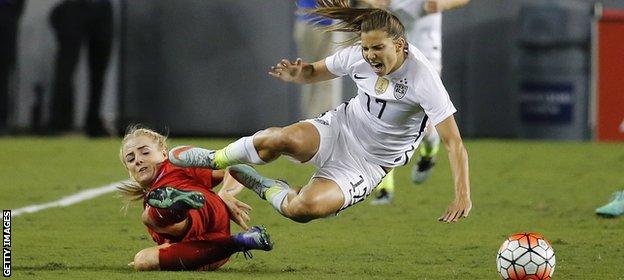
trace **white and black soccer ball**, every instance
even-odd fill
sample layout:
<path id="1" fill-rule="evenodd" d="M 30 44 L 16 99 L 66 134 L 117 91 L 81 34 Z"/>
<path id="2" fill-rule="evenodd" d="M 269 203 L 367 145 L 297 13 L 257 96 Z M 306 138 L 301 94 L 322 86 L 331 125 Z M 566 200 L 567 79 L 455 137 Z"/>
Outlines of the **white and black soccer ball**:
<path id="1" fill-rule="evenodd" d="M 516 233 L 507 238 L 501 246 L 497 254 L 496 263 L 498 272 L 502 279 L 511 280 L 526 280 L 530 279 L 537 280 L 548 280 L 552 277 L 555 267 L 555 256 L 553 248 L 547 240 L 539 233 Z"/>

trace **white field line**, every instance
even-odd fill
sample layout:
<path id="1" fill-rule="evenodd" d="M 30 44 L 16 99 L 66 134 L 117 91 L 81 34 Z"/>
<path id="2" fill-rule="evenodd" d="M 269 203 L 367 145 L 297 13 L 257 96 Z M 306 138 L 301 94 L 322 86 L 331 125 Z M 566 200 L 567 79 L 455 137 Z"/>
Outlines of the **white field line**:
<path id="1" fill-rule="evenodd" d="M 109 193 L 115 191 L 117 187 L 124 181 L 120 181 L 122 182 L 117 182 L 107 185 L 95 188 L 84 190 L 72 195 L 64 197 L 58 200 L 42 204 L 31 205 L 16 209 L 12 210 L 11 213 L 12 216 L 19 216 L 25 213 L 33 213 L 50 208 L 59 207 L 63 207 L 78 203 L 83 201 L 92 199 L 104 194 Z"/>

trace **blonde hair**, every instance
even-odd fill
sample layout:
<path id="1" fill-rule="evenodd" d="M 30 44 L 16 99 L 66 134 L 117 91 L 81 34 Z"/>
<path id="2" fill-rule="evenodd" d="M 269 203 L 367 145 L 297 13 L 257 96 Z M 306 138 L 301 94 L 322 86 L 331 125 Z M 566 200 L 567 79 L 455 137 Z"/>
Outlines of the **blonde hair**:
<path id="1" fill-rule="evenodd" d="M 134 138 L 142 136 L 146 136 L 155 141 L 160 149 L 166 151 L 168 150 L 167 143 L 167 137 L 155 131 L 145 127 L 139 124 L 135 124 L 128 127 L 124 136 L 121 142 L 121 145 L 119 153 L 119 157 L 124 166 L 126 165 L 123 155 L 123 148 L 127 141 Z M 121 195 L 131 201 L 141 200 L 148 191 L 148 186 L 142 186 L 132 178 L 130 179 L 132 180 L 123 182 L 117 188 Z"/>
<path id="2" fill-rule="evenodd" d="M 326 32 L 334 32 L 334 31 L 354 33 L 358 35 L 339 43 L 342 45 L 351 45 L 359 41 L 361 33 L 376 30 L 385 31 L 392 40 L 397 40 L 401 38 L 405 38 L 405 28 L 398 18 L 389 12 L 385 10 L 374 8 L 353 8 L 349 6 L 348 0 L 316 0 L 317 4 L 317 8 L 308 10 L 307 13 L 326 18 L 339 20 L 327 27 L 323 28 Z M 322 18 L 317 19 L 322 21 Z"/>

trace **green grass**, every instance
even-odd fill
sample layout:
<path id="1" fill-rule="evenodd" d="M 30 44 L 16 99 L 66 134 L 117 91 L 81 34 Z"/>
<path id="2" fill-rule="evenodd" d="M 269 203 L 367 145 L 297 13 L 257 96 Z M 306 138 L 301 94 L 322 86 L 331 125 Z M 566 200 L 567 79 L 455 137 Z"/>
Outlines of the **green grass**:
<path id="1" fill-rule="evenodd" d="M 55 208 L 13 218 L 12 229 L 13 279 L 247 279 L 364 279 L 498 279 L 495 267 L 495 255 L 505 236 L 518 231 L 538 231 L 552 241 L 557 257 L 555 279 L 624 279 L 622 235 L 624 230 L 622 219 L 603 219 L 594 215 L 594 209 L 607 201 L 614 190 L 624 188 L 624 144 L 612 144 L 478 140 L 466 142 L 470 158 L 473 207 L 470 217 L 456 224 L 443 224 L 436 220 L 452 198 L 452 182 L 446 156 L 442 154 L 432 178 L 422 186 L 412 186 L 409 180 L 409 168 L 397 169 L 397 190 L 395 204 L 388 206 L 372 206 L 366 201 L 350 208 L 335 217 L 302 224 L 292 222 L 275 213 L 270 206 L 247 191 L 240 196 L 253 207 L 252 223 L 266 225 L 277 244 L 272 252 L 257 252 L 251 261 L 236 255 L 218 272 L 162 272 L 136 273 L 126 266 L 137 251 L 153 245 L 139 219 L 140 205 L 135 205 L 125 214 L 119 210 L 124 205 L 114 193 L 64 208 Z M 125 179 L 127 175 L 118 159 L 118 138 L 95 141 L 74 137 L 70 138 L 0 138 L 2 168 L 0 174 L 4 183 L 0 188 L 0 202 L 4 209 L 51 201 L 78 191 Z M 305 184 L 313 171 L 312 167 L 280 160 L 260 168 L 261 173 L 288 180 L 293 185 Z M 172 143 L 220 147 L 226 145 L 226 140 L 182 139 Z"/>

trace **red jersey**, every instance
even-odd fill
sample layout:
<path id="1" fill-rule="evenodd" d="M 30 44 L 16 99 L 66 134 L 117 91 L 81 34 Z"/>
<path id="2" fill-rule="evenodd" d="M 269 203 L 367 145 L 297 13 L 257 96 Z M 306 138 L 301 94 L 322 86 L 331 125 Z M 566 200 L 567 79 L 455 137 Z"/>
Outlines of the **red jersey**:
<path id="1" fill-rule="evenodd" d="M 162 187 L 167 186 L 186 191 L 196 191 L 200 192 L 204 195 L 205 201 L 203 208 L 189 210 L 188 214 L 191 221 L 191 225 L 185 236 L 181 238 L 175 238 L 167 234 L 158 233 L 149 228 L 147 228 L 154 241 L 158 244 L 197 240 L 208 240 L 221 237 L 230 236 L 230 219 L 229 212 L 225 204 L 219 196 L 212 191 L 212 188 L 221 182 L 212 181 L 212 169 L 196 168 L 183 168 L 175 166 L 166 160 L 159 169 L 157 177 L 150 187 L 149 191 Z M 144 201 L 144 208 L 147 204 Z"/>

